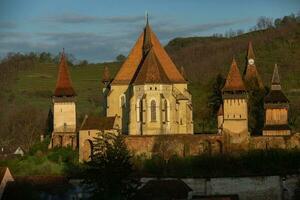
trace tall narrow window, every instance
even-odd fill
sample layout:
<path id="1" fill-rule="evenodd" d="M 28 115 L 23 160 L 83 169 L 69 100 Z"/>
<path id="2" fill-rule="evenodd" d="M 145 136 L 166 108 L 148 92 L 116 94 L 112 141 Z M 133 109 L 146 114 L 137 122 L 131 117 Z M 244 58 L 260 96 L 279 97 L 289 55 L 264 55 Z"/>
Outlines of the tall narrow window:
<path id="1" fill-rule="evenodd" d="M 164 101 L 165 106 L 164 104 L 165 110 L 165 122 L 168 122 L 168 107 L 167 100 Z"/>
<path id="2" fill-rule="evenodd" d="M 125 102 L 125 97 L 126 96 L 122 95 L 120 101 L 120 107 L 123 107 L 121 108 L 125 107 L 126 101 Z"/>
<path id="3" fill-rule="evenodd" d="M 152 100 L 151 103 L 151 121 L 154 122 L 156 121 L 156 104 L 155 100 Z"/>

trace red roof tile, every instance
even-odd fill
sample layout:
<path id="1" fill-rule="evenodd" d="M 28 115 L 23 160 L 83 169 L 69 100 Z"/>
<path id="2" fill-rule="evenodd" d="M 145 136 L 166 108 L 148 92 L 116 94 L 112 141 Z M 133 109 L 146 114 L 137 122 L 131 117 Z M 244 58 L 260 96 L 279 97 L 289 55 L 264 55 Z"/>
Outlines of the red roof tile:
<path id="1" fill-rule="evenodd" d="M 234 58 L 233 60 L 230 69 L 230 70 L 227 76 L 226 80 L 225 85 L 222 90 L 225 91 L 246 91 L 245 86 L 241 76 L 236 62 Z"/>
<path id="2" fill-rule="evenodd" d="M 67 63 L 67 59 L 63 51 L 61 58 L 59 66 L 59 69 L 57 82 L 54 94 L 54 96 L 60 97 L 61 96 L 76 96 L 76 94 L 72 86 L 72 83 L 70 77 Z"/>
<path id="3" fill-rule="evenodd" d="M 113 81 L 112 84 L 128 84 L 133 81 L 133 78 L 137 76 L 137 71 L 142 62 L 150 49 L 153 49 L 153 53 L 157 58 L 158 64 L 159 62 L 168 79 L 173 83 L 186 83 L 186 82 L 181 74 L 164 49 L 154 33 L 148 23 L 147 24 L 143 33 L 139 37 L 136 43 L 118 72 Z"/>

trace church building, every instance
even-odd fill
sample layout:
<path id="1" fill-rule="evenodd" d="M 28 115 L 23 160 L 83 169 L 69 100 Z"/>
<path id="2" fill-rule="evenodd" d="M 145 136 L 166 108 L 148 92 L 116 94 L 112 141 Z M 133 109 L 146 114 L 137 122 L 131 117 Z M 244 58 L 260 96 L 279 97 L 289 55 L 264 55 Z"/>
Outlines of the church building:
<path id="1" fill-rule="evenodd" d="M 187 82 L 170 58 L 160 43 L 154 32 L 152 30 L 147 19 L 145 29 L 140 35 L 138 39 L 127 58 L 111 83 L 107 84 L 104 93 L 106 96 L 106 116 L 110 117 L 117 116 L 121 119 L 120 127 L 122 134 L 135 135 L 147 135 L 170 134 L 193 134 L 193 119 L 192 115 L 193 111 L 191 95 L 188 90 L 187 86 Z"/>

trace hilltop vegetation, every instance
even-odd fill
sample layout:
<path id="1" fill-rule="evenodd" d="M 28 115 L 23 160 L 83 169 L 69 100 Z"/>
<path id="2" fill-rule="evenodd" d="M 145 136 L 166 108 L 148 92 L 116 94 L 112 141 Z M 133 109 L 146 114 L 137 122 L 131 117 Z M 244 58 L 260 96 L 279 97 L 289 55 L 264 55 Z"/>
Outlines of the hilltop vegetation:
<path id="1" fill-rule="evenodd" d="M 246 66 L 246 57 L 248 42 L 252 41 L 254 48 L 256 58 L 255 62 L 258 70 L 263 80 L 265 86 L 269 87 L 275 62 L 278 64 L 283 90 L 291 102 L 291 117 L 292 123 L 298 125 L 293 127 L 299 130 L 299 119 L 296 117 L 300 111 L 300 53 L 300 25 L 298 17 L 293 20 L 288 20 L 284 17 L 281 23 L 277 20 L 277 25 L 268 29 L 255 31 L 229 38 L 221 37 L 205 37 L 177 38 L 169 42 L 166 48 L 173 61 L 179 66 L 183 66 L 190 82 L 190 89 L 193 95 L 194 117 L 196 131 L 202 131 L 200 124 L 208 124 L 200 122 L 210 117 L 210 113 L 208 103 L 208 97 L 212 90 L 212 84 L 216 78 L 217 74 L 221 74 L 224 78 L 227 75 L 233 55 L 236 59 L 242 74 Z M 208 130 L 212 128 L 208 126 L 203 130 Z"/>
<path id="2" fill-rule="evenodd" d="M 273 69 L 275 62 L 279 65 L 283 90 L 291 102 L 291 122 L 294 129 L 299 131 L 300 125 L 300 120 L 298 116 L 300 111 L 300 23 L 296 20 L 281 20 L 276 26 L 263 30 L 259 30 L 228 38 L 222 37 L 205 37 L 177 38 L 169 42 L 166 49 L 173 60 L 179 68 L 183 66 L 190 82 L 189 88 L 193 96 L 194 122 L 196 132 L 216 132 L 215 116 L 211 114 L 210 102 L 209 98 L 213 92 L 217 76 L 225 78 L 234 55 L 242 73 L 246 65 L 246 54 L 248 42 L 251 40 L 254 46 L 257 68 L 264 82 L 265 86 L 269 86 Z M 17 145 L 31 144 L 38 139 L 40 134 L 48 131 L 46 120 L 48 111 L 51 106 L 51 96 L 55 87 L 57 75 L 57 64 L 59 56 L 53 56 L 45 52 L 40 54 L 31 53 L 27 55 L 17 54 L 11 54 L 1 62 L 0 87 L 0 97 L 1 107 L 0 122 L 2 129 L 0 133 L 0 146 L 6 146 L 13 147 Z M 93 64 L 83 61 L 78 64 L 73 64 L 70 58 L 70 71 L 73 84 L 77 94 L 77 110 L 78 126 L 82 122 L 83 116 L 88 113 L 102 114 L 102 86 L 101 79 L 104 66 L 108 66 L 113 77 L 122 62 L 101 63 Z M 27 118 L 26 113 L 33 113 Z M 30 148 L 25 145 L 25 150 Z"/>

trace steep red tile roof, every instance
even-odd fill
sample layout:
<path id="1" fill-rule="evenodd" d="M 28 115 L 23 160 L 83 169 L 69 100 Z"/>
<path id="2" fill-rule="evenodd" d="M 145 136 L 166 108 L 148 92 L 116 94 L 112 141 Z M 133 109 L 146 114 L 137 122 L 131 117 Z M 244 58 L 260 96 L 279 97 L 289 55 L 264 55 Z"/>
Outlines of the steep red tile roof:
<path id="1" fill-rule="evenodd" d="M 136 43 L 118 72 L 113 81 L 112 84 L 128 84 L 133 81 L 133 77 L 137 77 L 137 72 L 143 61 L 147 55 L 147 52 L 151 49 L 153 49 L 153 53 L 157 58 L 158 64 L 159 62 L 168 79 L 173 83 L 186 83 L 186 82 L 181 74 L 164 49 L 148 23 L 145 27 L 143 33 L 139 37 Z"/>
<path id="2" fill-rule="evenodd" d="M 255 84 L 257 84 L 259 88 L 263 89 L 264 87 L 263 82 L 258 72 L 255 64 L 249 64 L 247 61 L 246 71 L 245 69 L 244 76 L 244 80 L 248 83 L 252 82 L 250 81 L 255 81 Z M 250 41 L 248 46 L 248 50 L 247 59 L 255 59 L 254 51 L 253 49 L 252 42 Z"/>
<path id="3" fill-rule="evenodd" d="M 64 51 L 61 56 L 59 67 L 58 77 L 55 90 L 54 92 L 54 96 L 60 97 L 63 96 L 76 96 L 76 94 L 72 86 L 72 83 L 70 77 L 67 63 L 67 59 L 64 53 Z"/>
<path id="4" fill-rule="evenodd" d="M 251 59 L 255 59 L 255 57 L 253 49 L 252 43 L 253 42 L 249 41 L 248 48 L 247 58 L 249 59 L 253 58 Z"/>
<path id="5" fill-rule="evenodd" d="M 134 81 L 132 82 L 135 84 L 156 83 L 170 83 L 170 81 L 164 71 L 154 52 L 155 51 L 151 48 L 149 52 L 147 54 L 139 69 L 138 70 L 137 75 Z"/>
<path id="6" fill-rule="evenodd" d="M 225 85 L 222 90 L 226 92 L 227 91 L 246 91 L 245 86 L 241 76 L 236 62 L 234 58 L 233 60 L 230 69 L 230 70 L 227 76 L 226 80 Z"/>

